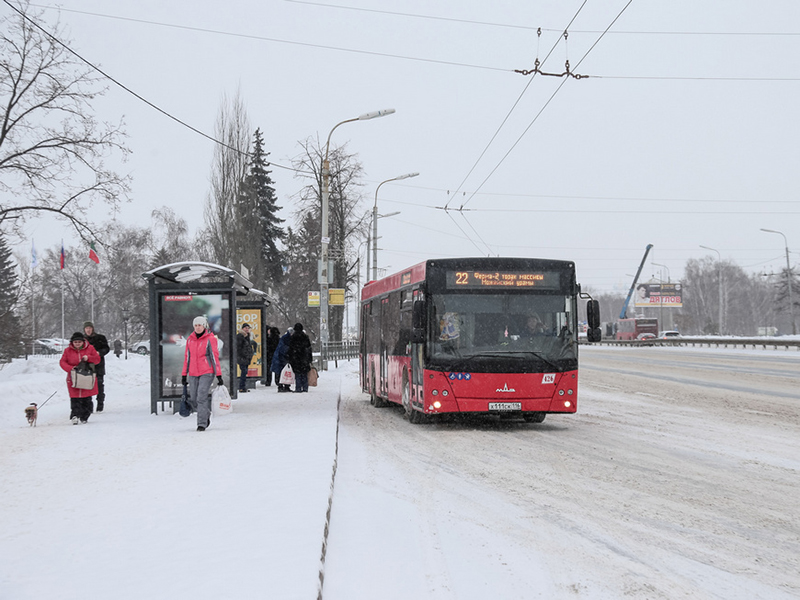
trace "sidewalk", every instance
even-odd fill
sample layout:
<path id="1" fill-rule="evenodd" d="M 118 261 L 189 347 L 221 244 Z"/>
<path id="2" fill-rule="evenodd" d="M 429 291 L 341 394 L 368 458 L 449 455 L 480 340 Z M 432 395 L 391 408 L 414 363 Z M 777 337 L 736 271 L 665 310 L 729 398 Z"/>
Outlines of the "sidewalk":
<path id="1" fill-rule="evenodd" d="M 43 408 L 37 428 L 28 428 L 22 409 L 64 383 L 63 372 L 29 360 L 22 373 L 11 364 L 0 376 L 0 428 L 4 442 L 0 450 L 0 598 L 152 598 L 238 599 L 257 598 L 306 599 L 316 597 L 320 557 L 335 448 L 336 412 L 342 369 L 321 373 L 318 386 L 306 394 L 277 394 L 274 387 L 260 387 L 234 401 L 234 414 L 215 418 L 207 432 L 197 432 L 194 417 L 186 419 L 170 414 L 149 415 L 149 373 L 147 360 L 110 362 L 105 413 L 93 415 L 87 425 L 74 426 L 68 423 L 69 401 L 61 392 Z"/>

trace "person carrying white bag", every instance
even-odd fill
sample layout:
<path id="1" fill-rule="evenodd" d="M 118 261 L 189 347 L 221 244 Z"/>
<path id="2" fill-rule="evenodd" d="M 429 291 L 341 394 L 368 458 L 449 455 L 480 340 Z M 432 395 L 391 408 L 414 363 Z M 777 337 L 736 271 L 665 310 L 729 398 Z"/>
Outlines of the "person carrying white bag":
<path id="1" fill-rule="evenodd" d="M 182 374 L 182 385 L 188 385 L 190 407 L 197 412 L 197 431 L 205 431 L 210 424 L 212 399 L 209 392 L 215 376 L 220 387 L 225 390 L 221 370 L 217 339 L 211 331 L 207 329 L 208 324 L 205 316 L 198 316 L 193 321 L 194 332 L 187 338 L 185 348 L 185 356 Z"/>
<path id="2" fill-rule="evenodd" d="M 275 376 L 278 393 L 287 392 L 291 391 L 289 386 L 294 383 L 285 384 L 281 382 L 281 377 L 284 368 L 288 363 L 288 357 L 289 343 L 293 330 L 289 329 L 279 340 L 278 344 L 274 352 L 270 367 Z"/>

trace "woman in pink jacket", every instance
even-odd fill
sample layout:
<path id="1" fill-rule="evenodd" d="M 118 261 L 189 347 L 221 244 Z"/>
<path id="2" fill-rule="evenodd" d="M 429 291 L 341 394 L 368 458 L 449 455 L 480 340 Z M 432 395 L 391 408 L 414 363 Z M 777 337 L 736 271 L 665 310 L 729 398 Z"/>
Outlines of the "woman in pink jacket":
<path id="1" fill-rule="evenodd" d="M 64 351 L 60 360 L 60 367 L 67 372 L 67 385 L 71 403 L 70 419 L 73 424 L 86 423 L 93 410 L 92 398 L 97 392 L 97 381 L 92 389 L 79 389 L 73 387 L 70 373 L 82 360 L 94 365 L 100 364 L 101 356 L 87 341 L 83 333 L 77 332 L 71 336 L 69 345 Z"/>
<path id="2" fill-rule="evenodd" d="M 182 373 L 182 385 L 188 385 L 189 397 L 189 403 L 193 411 L 197 411 L 197 431 L 204 431 L 210 425 L 211 405 L 210 389 L 215 376 L 220 387 L 224 384 L 221 372 L 217 339 L 207 327 L 207 319 L 203 316 L 197 316 L 193 322 L 194 332 L 186 339 L 184 363 Z"/>

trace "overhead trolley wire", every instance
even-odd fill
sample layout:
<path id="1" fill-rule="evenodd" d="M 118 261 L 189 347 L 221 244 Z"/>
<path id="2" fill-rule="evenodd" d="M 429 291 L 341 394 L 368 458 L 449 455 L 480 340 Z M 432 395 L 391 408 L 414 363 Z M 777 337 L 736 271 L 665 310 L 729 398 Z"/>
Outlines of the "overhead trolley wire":
<path id="1" fill-rule="evenodd" d="M 538 119 L 550 103 L 562 88 L 568 79 L 565 77 L 551 95 L 531 122 L 520 135 L 514 143 L 466 201 L 461 205 L 460 210 L 469 203 L 507 158 Z M 602 39 L 607 32 L 622 15 L 634 0 L 629 0 L 605 30 L 585 53 L 575 66 L 578 67 L 587 57 Z"/>
<path id="2" fill-rule="evenodd" d="M 461 189 L 466 181 L 480 162 L 520 102 L 532 83 L 534 78 L 532 76 L 521 92 L 516 100 L 513 104 L 493 135 L 462 181 L 453 193 L 454 197 Z M 579 15 L 589 0 L 584 1 L 573 16 L 564 31 L 566 31 Z M 547 54 L 541 64 L 545 63 L 555 50 L 560 40 L 560 37 Z M 445 204 L 444 210 L 448 209 L 450 201 Z M 538 60 L 538 47 L 537 49 L 537 62 Z"/>

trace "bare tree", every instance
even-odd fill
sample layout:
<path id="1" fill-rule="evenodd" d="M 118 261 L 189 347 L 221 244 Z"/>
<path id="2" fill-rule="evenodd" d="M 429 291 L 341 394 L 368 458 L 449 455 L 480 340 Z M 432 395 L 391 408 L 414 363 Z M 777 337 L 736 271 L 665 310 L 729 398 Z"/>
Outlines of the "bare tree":
<path id="1" fill-rule="evenodd" d="M 362 206 L 363 196 L 361 192 L 363 169 L 355 154 L 347 154 L 345 145 L 331 149 L 329 153 L 330 171 L 329 218 L 330 256 L 334 263 L 333 276 L 330 287 L 347 289 L 355 282 L 357 262 L 356 251 L 358 244 L 365 235 L 369 224 Z M 315 242 L 306 252 L 318 259 L 320 250 L 321 203 L 322 177 L 321 171 L 324 149 L 319 140 L 309 138 L 299 143 L 302 149 L 301 155 L 293 161 L 295 167 L 300 171 L 313 173 L 313 180 L 294 196 L 296 203 L 295 215 L 298 223 L 315 223 L 317 229 L 311 237 Z M 330 310 L 330 341 L 342 340 L 343 307 L 333 306 Z M 318 289 L 315 272 L 314 279 L 308 282 L 310 289 Z M 306 219 L 309 214 L 315 215 L 313 221 Z"/>
<path id="2" fill-rule="evenodd" d="M 237 209 L 238 200 L 242 183 L 247 175 L 248 165 L 248 152 L 251 142 L 250 126 L 244 105 L 238 92 L 231 101 L 224 96 L 215 127 L 215 137 L 226 145 L 215 145 L 211 178 L 211 189 L 205 203 L 205 238 L 208 245 L 207 251 L 214 262 L 238 271 L 246 242 L 242 217 Z"/>
<path id="3" fill-rule="evenodd" d="M 153 224 L 151 240 L 153 255 L 151 261 L 151 268 L 177 262 L 193 260 L 198 258 L 197 250 L 189 236 L 189 229 L 186 220 L 178 216 L 172 208 L 164 206 L 151 212 Z"/>
<path id="4" fill-rule="evenodd" d="M 99 199 L 114 207 L 127 196 L 129 180 L 106 167 L 105 160 L 116 153 L 125 159 L 129 151 L 122 143 L 125 136 L 120 125 L 100 124 L 93 115 L 92 101 L 107 91 L 102 86 L 102 78 L 90 67 L 82 62 L 59 41 L 62 32 L 57 24 L 52 35 L 41 22 L 41 13 L 32 14 L 27 0 L 20 0 L 13 13 L 0 20 L 0 104 L 3 110 L 0 125 L 0 208 L 0 226 L 17 232 L 24 218 L 47 212 L 57 214 L 69 221 L 82 238 L 96 238 L 88 210 L 94 201 Z"/>

